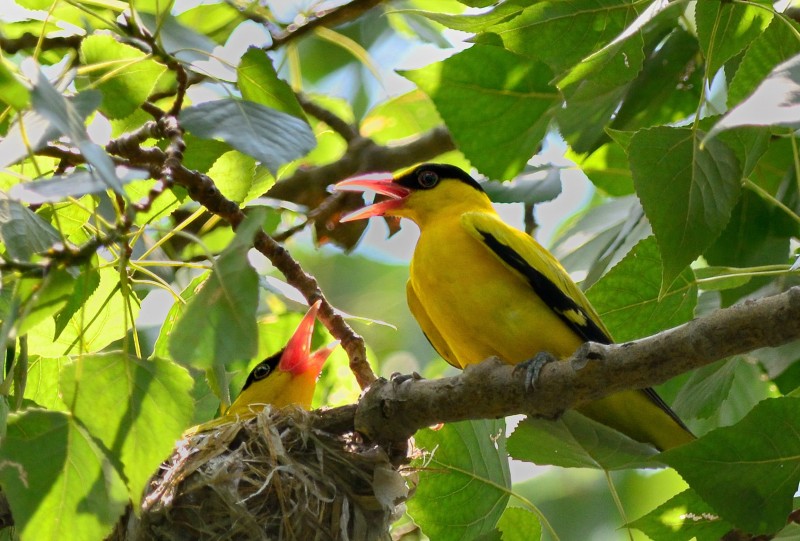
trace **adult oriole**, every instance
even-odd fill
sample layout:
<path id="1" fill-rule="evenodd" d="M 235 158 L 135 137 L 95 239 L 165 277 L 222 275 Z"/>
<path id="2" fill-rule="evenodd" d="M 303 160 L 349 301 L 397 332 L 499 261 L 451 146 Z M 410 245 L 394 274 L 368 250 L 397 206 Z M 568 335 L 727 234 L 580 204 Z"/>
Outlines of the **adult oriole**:
<path id="1" fill-rule="evenodd" d="M 420 234 L 411 263 L 407 291 L 407 300 L 412 313 L 433 346 L 446 361 L 460 369 L 494 355 L 509 363 L 516 364 L 530 359 L 540 352 L 547 352 L 558 358 L 568 358 L 585 341 L 612 343 L 612 338 L 588 300 L 557 260 L 532 237 L 504 223 L 497 214 L 479 183 L 460 168 L 444 164 L 422 164 L 395 178 L 388 174 L 365 175 L 336 184 L 338 190 L 373 190 L 389 198 L 356 211 L 343 219 L 347 221 L 385 215 L 409 218 L 419 226 Z M 652 389 L 618 393 L 578 407 L 580 412 L 639 441 L 650 443 L 663 450 L 691 441 L 694 437 L 677 416 Z"/>
<path id="2" fill-rule="evenodd" d="M 280 408 L 291 404 L 295 404 L 307 410 L 311 408 L 311 403 L 317 380 L 323 366 L 336 344 L 322 348 L 314 352 L 310 351 L 314 325 L 320 303 L 318 300 L 308 311 L 283 349 L 257 364 L 250 372 L 239 395 L 221 417 L 202 424 L 188 430 L 185 434 L 201 432 L 237 419 L 244 419 L 255 416 L 266 404 Z"/>

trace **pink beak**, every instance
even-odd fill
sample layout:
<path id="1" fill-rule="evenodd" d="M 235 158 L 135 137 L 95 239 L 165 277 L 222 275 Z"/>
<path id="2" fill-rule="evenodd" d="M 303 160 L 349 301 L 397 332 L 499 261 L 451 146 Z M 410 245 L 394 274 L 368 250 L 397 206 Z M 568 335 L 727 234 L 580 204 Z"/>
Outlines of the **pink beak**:
<path id="1" fill-rule="evenodd" d="M 382 216 L 392 210 L 403 206 L 405 198 L 412 192 L 408 189 L 395 183 L 390 173 L 372 173 L 347 179 L 336 184 L 334 188 L 338 191 L 355 191 L 359 192 L 370 190 L 386 196 L 390 199 L 369 205 L 353 212 L 340 219 L 340 222 L 348 222 L 375 216 Z"/>

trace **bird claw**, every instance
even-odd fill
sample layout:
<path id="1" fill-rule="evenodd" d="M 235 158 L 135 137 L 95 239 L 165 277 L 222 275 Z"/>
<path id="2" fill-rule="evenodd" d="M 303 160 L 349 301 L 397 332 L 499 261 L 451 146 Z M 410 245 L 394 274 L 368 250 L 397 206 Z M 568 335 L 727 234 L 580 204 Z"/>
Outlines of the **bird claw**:
<path id="1" fill-rule="evenodd" d="M 407 381 L 411 380 L 415 380 L 415 381 L 423 379 L 422 376 L 415 371 L 410 374 L 402 374 L 398 372 L 393 373 L 389 378 L 393 386 L 396 387 Z"/>
<path id="2" fill-rule="evenodd" d="M 515 367 L 515 371 L 520 370 L 525 370 L 525 388 L 526 392 L 532 392 L 535 388 L 535 384 L 539 377 L 541 369 L 546 365 L 557 360 L 553 355 L 547 352 L 539 352 L 532 358 L 520 363 Z"/>

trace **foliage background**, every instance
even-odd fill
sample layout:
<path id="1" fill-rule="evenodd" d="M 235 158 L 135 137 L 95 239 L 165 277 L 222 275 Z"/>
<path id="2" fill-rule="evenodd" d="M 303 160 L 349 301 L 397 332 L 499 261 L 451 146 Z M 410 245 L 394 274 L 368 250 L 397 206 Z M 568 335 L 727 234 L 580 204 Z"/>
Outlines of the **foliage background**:
<path id="1" fill-rule="evenodd" d="M 18 0 L 4 3 L 0 20 L 0 119 L 1 344 L 8 360 L 2 384 L 1 484 L 17 523 L 6 537 L 103 539 L 187 426 L 210 418 L 240 387 L 250 365 L 283 345 L 300 317 L 302 299 L 266 257 L 251 249 L 257 226 L 283 243 L 367 342 L 371 364 L 379 375 L 416 370 L 431 378 L 448 371 L 427 344 L 405 306 L 404 287 L 413 227 L 384 240 L 396 223 L 365 225 L 337 226 L 337 217 L 362 203 L 359 197 L 329 197 L 328 185 L 357 172 L 398 168 L 434 158 L 475 170 L 507 218 L 543 238 L 583 286 L 619 341 L 645 336 L 748 298 L 781 291 L 795 283 L 793 264 L 798 227 L 800 39 L 796 7 L 787 2 L 598 0 L 545 1 L 420 0 L 331 2 L 200 3 Z M 797 523 L 784 527 L 800 477 L 797 390 L 800 380 L 797 344 L 718 362 L 658 389 L 699 435 L 730 426 L 659 460 L 676 469 L 629 469 L 651 463 L 651 451 L 570 414 L 557 422 L 525 421 L 506 442 L 502 422 L 482 421 L 419 431 L 416 444 L 429 451 L 416 495 L 408 507 L 422 534 L 404 519 L 395 530 L 396 537 L 511 539 L 607 539 L 716 539 L 733 527 L 797 538 Z M 316 404 L 352 403 L 359 392 L 341 350 L 327 363 Z M 224 197 L 245 208 L 250 217 L 235 234 L 223 219 L 233 215 L 227 206 L 211 214 L 196 173 L 208 175 Z M 320 325 L 315 344 L 332 339 Z M 507 465 L 506 451 L 524 462 Z"/>

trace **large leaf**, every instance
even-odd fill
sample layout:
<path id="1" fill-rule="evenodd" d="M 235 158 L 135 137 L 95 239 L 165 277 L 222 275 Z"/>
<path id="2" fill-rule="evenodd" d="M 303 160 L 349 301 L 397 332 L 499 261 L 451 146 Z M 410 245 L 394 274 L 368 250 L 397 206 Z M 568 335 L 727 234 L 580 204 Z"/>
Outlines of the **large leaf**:
<path id="1" fill-rule="evenodd" d="M 96 541 L 105 537 L 122 514 L 128 501 L 128 496 L 123 480 L 88 432 L 70 414 L 33 409 L 9 416 L 8 431 L 0 446 L 0 457 L 4 465 L 0 472 L 0 484 L 11 508 L 16 528 L 22 540 L 55 541 L 63 539 L 66 532 L 75 541 Z M 96 410 L 97 415 L 104 413 Z"/>
<path id="2" fill-rule="evenodd" d="M 613 268 L 587 291 L 587 295 L 616 341 L 624 342 L 650 335 L 663 330 L 674 327 L 692 319 L 697 301 L 697 290 L 691 270 L 685 269 L 670 285 L 666 291 L 661 292 L 662 265 L 655 238 L 650 237 L 640 242 Z"/>
<path id="3" fill-rule="evenodd" d="M 30 204 L 39 205 L 43 203 L 60 201 L 69 197 L 80 197 L 84 195 L 99 193 L 108 189 L 107 183 L 91 171 L 79 170 L 65 176 L 54 176 L 50 179 L 17 184 L 8 191 L 10 196 Z M 137 180 L 149 178 L 149 173 L 143 170 L 135 169 L 119 166 L 116 170 L 116 175 L 121 185 Z"/>
<path id="4" fill-rule="evenodd" d="M 759 6 L 734 3 L 721 0 L 705 0 L 696 4 L 695 11 L 698 39 L 706 58 L 708 79 L 711 79 L 723 64 L 740 52 L 752 41 L 761 34 L 770 22 L 772 16 L 771 12 Z"/>
<path id="5" fill-rule="evenodd" d="M 730 111 L 709 131 L 708 138 L 721 131 L 735 127 L 748 125 L 767 126 L 786 126 L 796 130 L 800 125 L 800 53 L 774 68 L 749 97 L 740 103 Z"/>
<path id="6" fill-rule="evenodd" d="M 800 434 L 797 429 L 797 420 L 800 416 L 800 399 L 794 398 L 766 399 L 756 405 L 744 419 L 735 425 L 710 432 L 700 439 L 661 454 L 661 459 L 677 470 L 703 500 L 709 503 L 723 519 L 751 533 L 772 533 L 783 527 L 792 508 L 792 498 L 800 481 Z"/>
<path id="7" fill-rule="evenodd" d="M 169 338 L 169 353 L 180 363 L 206 369 L 223 365 L 235 360 L 254 357 L 257 351 L 258 335 L 256 320 L 256 311 L 258 303 L 258 276 L 247 259 L 247 252 L 252 246 L 253 238 L 263 219 L 263 212 L 257 211 L 251 213 L 239 227 L 233 241 L 215 261 L 213 271 L 202 288 L 189 302 Z"/>
<path id="8" fill-rule="evenodd" d="M 731 524 L 724 521 L 717 515 L 711 507 L 700 498 L 690 488 L 672 497 L 672 498 L 647 514 L 629 523 L 628 526 L 635 528 L 647 534 L 650 538 L 665 541 L 682 541 L 692 539 L 699 541 L 718 541 L 732 528 Z"/>
<path id="9" fill-rule="evenodd" d="M 508 443 L 509 454 L 514 458 L 541 465 L 552 465 L 568 468 L 590 468 L 610 470 L 657 466 L 650 459 L 656 452 L 652 446 L 638 442 L 613 429 L 592 420 L 574 411 L 567 411 L 560 419 L 554 420 L 528 418 L 521 422 L 509 438 Z"/>
<path id="10" fill-rule="evenodd" d="M 72 412 L 121 464 L 134 505 L 138 506 L 148 480 L 171 451 L 175 442 L 191 421 L 194 405 L 190 393 L 194 382 L 187 371 L 173 363 L 158 359 L 143 361 L 120 352 L 79 357 L 63 369 L 60 385 L 61 396 Z"/>
<path id="11" fill-rule="evenodd" d="M 502 533 L 502 541 L 533 541 L 541 539 L 542 527 L 538 517 L 529 511 L 519 507 L 508 507 L 498 521 L 498 528 Z"/>
<path id="12" fill-rule="evenodd" d="M 264 50 L 252 47 L 242 57 L 237 70 L 239 88 L 244 99 L 253 102 L 259 103 L 265 106 L 291 115 L 304 120 L 305 115 L 298 101 L 294 92 L 286 82 L 279 78 L 271 61 Z"/>
<path id="13" fill-rule="evenodd" d="M 432 98 L 441 116 L 450 130 L 457 146 L 477 169 L 490 177 L 503 180 L 513 178 L 536 151 L 544 136 L 549 120 L 548 110 L 560 101 L 558 94 L 549 82 L 553 75 L 542 63 L 530 61 L 499 48 L 476 45 L 443 61 L 418 70 L 401 72 Z"/>
<path id="14" fill-rule="evenodd" d="M 237 203 L 245 202 L 245 198 L 250 191 L 256 171 L 256 163 L 253 158 L 234 150 L 224 153 L 216 160 L 207 173 L 223 196 Z"/>
<path id="15" fill-rule="evenodd" d="M 166 68 L 141 51 L 129 45 L 121 43 L 109 35 L 94 34 L 87 37 L 81 42 L 80 55 L 82 62 L 90 68 L 85 79 L 78 79 L 78 83 L 84 86 L 93 85 L 104 95 L 100 109 L 109 119 L 123 118 L 131 114 L 148 98 L 160 76 L 165 72 Z"/>
<path id="16" fill-rule="evenodd" d="M 58 131 L 72 140 L 88 163 L 93 166 L 102 180 L 112 189 L 124 196 L 121 183 L 116 175 L 114 163 L 105 150 L 90 139 L 79 112 L 49 81 L 40 71 L 36 70 L 32 75 L 32 81 L 34 85 L 32 93 L 32 103 L 34 110 L 49 120 Z"/>
<path id="17" fill-rule="evenodd" d="M 424 429 L 416 433 L 415 439 L 416 445 L 432 454 L 418 462 L 420 479 L 414 498 L 408 502 L 408 512 L 425 534 L 433 541 L 473 539 L 492 531 L 506 506 L 511 482 L 505 446 L 505 420 L 482 420 L 446 424 L 441 430 Z"/>
<path id="18" fill-rule="evenodd" d="M 628 152 L 636 190 L 659 245 L 663 266 L 662 290 L 666 289 L 685 267 L 703 253 L 726 226 L 740 193 L 741 170 L 735 154 L 722 142 L 713 140 L 702 149 L 700 145 L 702 134 L 688 128 L 658 127 L 639 131 L 632 138 Z"/>
<path id="19" fill-rule="evenodd" d="M 208 139 L 219 138 L 238 150 L 259 160 L 274 174 L 280 166 L 306 154 L 315 146 L 315 139 L 310 127 L 304 120 L 250 101 L 233 99 L 221 99 L 186 108 L 181 112 L 180 119 L 184 128 L 199 137 Z"/>

